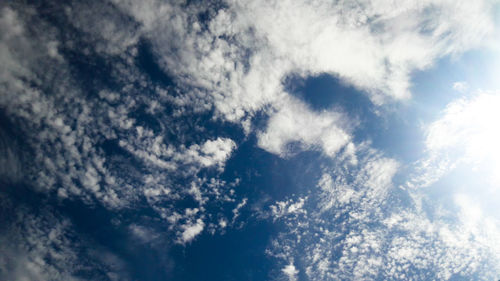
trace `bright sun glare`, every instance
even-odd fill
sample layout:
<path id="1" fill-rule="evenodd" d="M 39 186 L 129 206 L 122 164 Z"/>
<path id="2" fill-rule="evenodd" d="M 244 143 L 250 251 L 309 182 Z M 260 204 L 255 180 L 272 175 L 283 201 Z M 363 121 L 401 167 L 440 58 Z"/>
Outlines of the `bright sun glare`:
<path id="1" fill-rule="evenodd" d="M 443 118 L 431 124 L 428 131 L 427 142 L 427 146 L 432 153 L 442 153 L 456 161 L 470 165 L 474 174 L 481 176 L 487 176 L 495 187 L 500 186 L 500 130 L 498 126 L 500 119 L 500 95 L 495 92 L 485 92 L 479 91 L 470 97 L 462 98 L 449 104 L 445 110 Z"/>

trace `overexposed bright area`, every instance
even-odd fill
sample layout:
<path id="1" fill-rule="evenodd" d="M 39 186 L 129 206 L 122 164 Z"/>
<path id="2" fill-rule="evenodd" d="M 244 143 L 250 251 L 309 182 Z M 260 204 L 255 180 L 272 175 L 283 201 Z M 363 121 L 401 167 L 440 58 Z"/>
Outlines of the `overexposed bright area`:
<path id="1" fill-rule="evenodd" d="M 457 161 L 465 162 L 470 166 L 471 170 L 485 169 L 491 179 L 496 183 L 500 183 L 500 135 L 500 130 L 498 126 L 500 119 L 500 93 L 480 91 L 468 97 L 461 98 L 449 104 L 445 110 L 442 118 L 432 123 L 427 131 L 426 147 L 433 153 L 445 153 L 446 157 L 450 157 Z"/>

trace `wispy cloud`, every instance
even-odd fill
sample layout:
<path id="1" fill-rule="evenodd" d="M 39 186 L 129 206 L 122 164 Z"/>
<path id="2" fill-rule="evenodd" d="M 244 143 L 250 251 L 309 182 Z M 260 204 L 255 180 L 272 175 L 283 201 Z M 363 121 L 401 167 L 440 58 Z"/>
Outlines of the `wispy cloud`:
<path id="1" fill-rule="evenodd" d="M 129 280 L 122 260 L 113 254 L 106 251 L 94 250 L 94 245 L 83 235 L 74 231 L 73 226 L 70 220 L 61 216 L 55 211 L 47 207 L 37 210 L 38 215 L 34 215 L 32 209 L 9 199 L 1 195 L 0 200 L 2 207 L 3 228 L 0 232 L 0 278 L 7 280 L 83 280 L 85 275 L 93 279 L 110 280 Z M 11 209 L 13 203 L 17 204 L 15 209 Z M 7 214 L 13 215 L 6 219 Z"/>
<path id="2" fill-rule="evenodd" d="M 409 97 L 409 75 L 411 71 L 428 67 L 438 58 L 448 54 L 460 52 L 479 45 L 489 36 L 493 34 L 493 20 L 490 15 L 491 3 L 487 1 L 474 3 L 439 1 L 414 2 L 361 1 L 353 3 L 341 2 L 332 5 L 328 2 L 283 1 L 274 3 L 257 1 L 243 3 L 228 1 L 226 8 L 217 10 L 207 9 L 213 16 L 207 23 L 199 24 L 195 14 L 204 9 L 196 6 L 181 9 L 174 4 L 149 1 L 139 7 L 131 2 L 117 2 L 141 24 L 156 48 L 159 60 L 163 62 L 166 70 L 189 78 L 184 81 L 208 89 L 217 109 L 229 120 L 241 119 L 245 112 L 252 112 L 267 104 L 277 102 L 283 96 L 280 81 L 290 73 L 297 72 L 303 75 L 322 73 L 330 73 L 359 88 L 367 91 L 374 102 L 381 103 L 388 97 L 401 98 Z M 170 43 L 174 37 L 183 39 Z M 170 21 L 176 24 L 165 25 Z"/>
<path id="3" fill-rule="evenodd" d="M 225 1 L 223 6 L 153 1 L 115 1 L 103 4 L 68 2 L 53 6 L 52 22 L 34 6 L 19 4 L 2 4 L 0 11 L 0 106 L 23 132 L 33 157 L 26 172 L 37 191 L 92 204 L 100 204 L 113 211 L 147 205 L 165 222 L 178 243 L 187 244 L 208 229 L 224 229 L 236 220 L 249 199 L 237 197 L 233 189 L 240 181 L 226 182 L 219 177 L 238 145 L 236 140 L 213 131 L 209 135 L 195 117 L 203 116 L 213 122 L 232 122 L 243 128 L 246 134 L 256 133 L 259 147 L 284 158 L 298 150 L 319 150 L 335 164 L 325 170 L 312 194 L 274 203 L 270 213 L 276 222 L 284 221 L 287 228 L 273 243 L 269 253 L 286 261 L 282 273 L 293 279 L 301 272 L 313 279 L 367 279 L 383 276 L 389 279 L 405 279 L 410 274 L 425 278 L 445 279 L 454 275 L 472 276 L 476 271 L 495 272 L 485 266 L 490 250 L 475 238 L 495 235 L 495 224 L 480 216 L 477 220 L 493 226 L 479 236 L 470 215 L 476 207 L 459 197 L 455 200 L 462 209 L 460 220 L 469 227 L 465 233 L 439 219 L 431 220 L 418 207 L 417 194 L 403 193 L 416 208 L 404 211 L 394 202 L 392 180 L 400 164 L 363 143 L 353 143 L 352 126 L 343 114 L 334 110 L 317 112 L 287 93 L 282 83 L 289 75 L 307 76 L 327 73 L 367 94 L 375 106 L 410 98 L 410 73 L 430 67 L 438 59 L 448 55 L 456 55 L 486 43 L 495 34 L 491 1 L 337 1 L 335 5 L 328 1 Z M 422 160 L 415 176 L 408 185 L 422 186 L 439 178 L 458 162 L 449 151 L 461 150 L 464 162 L 491 159 L 491 152 L 481 148 L 495 147 L 499 137 L 491 130 L 498 102 L 496 95 L 480 94 L 473 98 L 452 103 L 441 118 L 428 127 L 427 144 L 431 157 Z M 62 279 L 72 279 L 72 272 L 60 272 L 45 263 L 48 255 L 70 267 L 75 260 L 72 242 L 65 238 L 70 228 L 70 221 L 47 216 L 48 222 L 25 214 L 23 228 L 4 239 L 28 246 L 10 261 L 0 255 L 2 269 L 14 264 L 26 266 L 27 270 L 3 271 L 12 279 L 52 276 Z M 150 44 L 154 60 L 176 85 L 163 86 L 143 72 L 138 64 L 141 40 Z M 1 172 L 16 175 L 16 160 L 9 147 L 3 148 L 1 162 L 13 169 Z M 264 128 L 256 128 L 253 122 L 258 112 L 270 117 Z M 129 231 L 141 239 L 148 239 L 149 232 L 135 224 Z M 1 243 L 10 254 L 19 250 Z M 480 129 L 470 121 L 478 119 L 482 122 Z M 219 213 L 207 216 L 208 207 Z M 429 267 L 438 268 L 435 272 L 422 272 Z M 80 74 L 78 65 L 90 68 Z M 198 18 L 202 12 L 210 16 L 204 20 Z M 180 204 L 187 201 L 192 203 L 188 208 Z M 62 248 L 61 253 L 53 252 L 53 248 Z"/>
<path id="4" fill-rule="evenodd" d="M 434 210 L 421 207 L 431 204 L 425 194 L 411 192 L 407 193 L 393 186 L 392 181 L 398 169 L 397 162 L 368 147 L 357 149 L 358 165 L 343 165 L 341 160 L 332 171 L 325 170 L 316 188 L 310 191 L 307 198 L 298 200 L 305 211 L 298 215 L 294 212 L 283 211 L 288 209 L 284 202 L 277 202 L 271 208 L 273 216 L 278 222 L 282 222 L 286 227 L 271 244 L 268 253 L 279 260 L 287 261 L 293 259 L 301 265 L 297 270 L 303 270 L 310 280 L 333 280 L 356 279 L 371 280 L 380 279 L 441 279 L 446 280 L 454 276 L 484 280 L 494 277 L 498 270 L 495 261 L 499 258 L 495 250 L 498 246 L 497 239 L 488 239 L 495 236 L 496 227 L 491 218 L 474 215 L 479 214 L 466 198 L 456 198 L 463 211 L 458 216 L 438 208 Z M 478 225 L 489 224 L 488 230 Z"/>
<path id="5" fill-rule="evenodd" d="M 17 183 L 22 182 L 23 178 L 23 169 L 21 165 L 21 158 L 22 156 L 18 147 L 15 141 L 4 132 L 0 128 L 0 177 L 3 184 Z"/>

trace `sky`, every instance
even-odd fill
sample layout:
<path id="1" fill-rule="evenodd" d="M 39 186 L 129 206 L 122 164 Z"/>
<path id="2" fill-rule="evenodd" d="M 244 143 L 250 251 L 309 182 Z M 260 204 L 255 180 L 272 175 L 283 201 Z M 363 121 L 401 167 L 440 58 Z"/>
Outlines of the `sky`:
<path id="1" fill-rule="evenodd" d="M 210 1 L 155 0 L 43 1 L 5 1 L 0 3 L 0 280 L 457 280 L 500 280 L 500 132 L 497 125 L 500 118 L 500 2 L 494 0 L 402 0 L 350 0 Z"/>

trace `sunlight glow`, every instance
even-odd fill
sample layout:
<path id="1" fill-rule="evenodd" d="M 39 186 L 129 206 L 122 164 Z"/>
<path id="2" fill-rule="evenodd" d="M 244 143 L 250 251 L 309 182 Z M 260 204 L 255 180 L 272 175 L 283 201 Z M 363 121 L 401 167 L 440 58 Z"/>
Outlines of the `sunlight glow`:
<path id="1" fill-rule="evenodd" d="M 427 134 L 426 146 L 433 153 L 443 153 L 448 157 L 460 162 L 470 165 L 472 169 L 482 175 L 486 175 L 492 182 L 491 183 L 496 186 L 500 186 L 500 131 L 498 122 L 500 121 L 500 93 L 484 92 L 479 92 L 468 98 L 463 98 L 449 104 L 445 110 L 444 117 L 430 125 Z"/>

